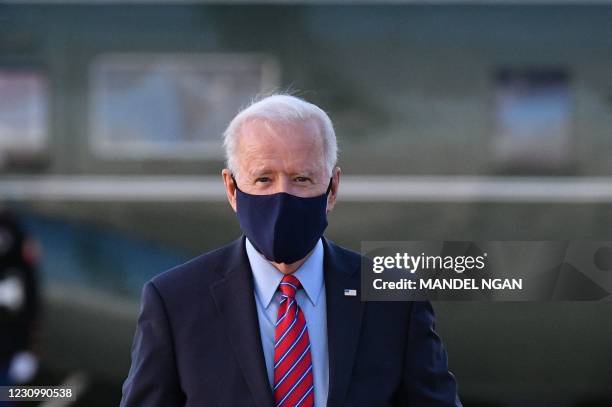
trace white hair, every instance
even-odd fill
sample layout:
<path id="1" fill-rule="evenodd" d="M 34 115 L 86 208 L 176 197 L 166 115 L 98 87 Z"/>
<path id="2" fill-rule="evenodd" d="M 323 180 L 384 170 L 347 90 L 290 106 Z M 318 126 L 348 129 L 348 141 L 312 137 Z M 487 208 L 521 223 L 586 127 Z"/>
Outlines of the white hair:
<path id="1" fill-rule="evenodd" d="M 294 96 L 283 94 L 275 94 L 252 103 L 234 117 L 223 134 L 223 143 L 225 151 L 227 168 L 234 174 L 237 170 L 236 155 L 239 135 L 242 125 L 251 119 L 261 119 L 273 122 L 292 123 L 313 119 L 318 121 L 324 143 L 324 152 L 327 172 L 330 176 L 337 161 L 338 148 L 334 129 L 331 120 L 325 111 L 313 104 Z"/>

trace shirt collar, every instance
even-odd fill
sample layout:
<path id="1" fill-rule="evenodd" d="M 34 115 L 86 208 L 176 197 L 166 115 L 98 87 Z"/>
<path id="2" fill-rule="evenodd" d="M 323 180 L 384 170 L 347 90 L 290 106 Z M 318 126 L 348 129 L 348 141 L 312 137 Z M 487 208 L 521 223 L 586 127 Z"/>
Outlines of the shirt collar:
<path id="1" fill-rule="evenodd" d="M 271 302 L 284 275 L 259 253 L 246 237 L 246 249 L 247 255 L 254 277 L 255 292 L 262 304 L 267 308 Z M 323 284 L 323 255 L 324 251 L 321 239 L 319 239 L 313 250 L 307 259 L 293 275 L 299 280 L 309 299 L 314 306 L 317 305 Z"/>

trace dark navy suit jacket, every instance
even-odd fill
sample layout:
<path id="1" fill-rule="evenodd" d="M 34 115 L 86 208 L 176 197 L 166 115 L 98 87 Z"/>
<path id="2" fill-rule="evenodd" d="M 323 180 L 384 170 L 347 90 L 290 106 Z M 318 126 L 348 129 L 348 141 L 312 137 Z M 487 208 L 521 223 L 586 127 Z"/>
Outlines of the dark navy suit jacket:
<path id="1" fill-rule="evenodd" d="M 121 405 L 126 407 L 169 406 L 245 406 L 273 407 L 273 395 L 267 377 L 258 324 L 252 275 L 245 248 L 245 237 L 228 245 L 203 255 L 155 277 L 144 286 L 141 310 L 132 348 L 132 365 L 124 384 Z M 455 379 L 448 370 L 446 353 L 434 327 L 434 314 L 429 302 L 362 302 L 359 297 L 344 296 L 344 289 L 359 289 L 361 256 L 324 239 L 324 275 L 327 300 L 328 345 L 330 366 L 328 406 L 460 406 Z"/>

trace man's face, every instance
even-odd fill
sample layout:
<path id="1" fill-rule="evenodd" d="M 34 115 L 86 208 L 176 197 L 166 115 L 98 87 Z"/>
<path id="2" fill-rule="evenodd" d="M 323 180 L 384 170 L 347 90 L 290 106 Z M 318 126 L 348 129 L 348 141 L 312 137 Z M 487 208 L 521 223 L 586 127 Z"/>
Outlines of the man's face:
<path id="1" fill-rule="evenodd" d="M 244 193 L 263 195 L 284 192 L 301 197 L 312 197 L 325 193 L 331 179 L 326 168 L 323 137 L 318 122 L 314 119 L 292 123 L 278 123 L 257 119 L 253 119 L 243 124 L 238 137 L 236 153 L 237 170 L 238 174 L 234 174 L 239 187 Z M 235 193 L 229 177 L 229 170 L 225 169 L 223 173 L 230 203 L 235 211 Z M 335 180 L 328 201 L 328 212 L 333 207 L 340 169 L 336 168 L 333 173 Z"/>

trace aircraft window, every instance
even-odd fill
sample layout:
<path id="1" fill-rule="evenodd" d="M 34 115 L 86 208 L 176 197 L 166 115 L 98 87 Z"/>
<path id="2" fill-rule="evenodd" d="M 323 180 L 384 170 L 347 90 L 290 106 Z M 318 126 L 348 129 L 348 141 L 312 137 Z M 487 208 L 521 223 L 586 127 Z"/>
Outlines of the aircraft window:
<path id="1" fill-rule="evenodd" d="M 111 159 L 122 158 L 134 159 L 167 158 L 189 159 L 218 158 L 221 150 L 221 135 L 226 125 L 242 106 L 248 103 L 253 94 L 265 92 L 277 86 L 278 77 L 275 60 L 264 55 L 244 54 L 143 54 L 106 54 L 95 59 L 90 74 L 91 85 L 90 126 L 92 150 L 96 155 Z"/>
<path id="2" fill-rule="evenodd" d="M 0 68 L 0 155 L 37 153 L 45 149 L 47 143 L 48 133 L 47 121 L 48 111 L 47 84 L 44 74 L 36 69 L 13 68 Z"/>
<path id="3" fill-rule="evenodd" d="M 495 79 L 494 107 L 495 125 L 492 156 L 496 165 L 503 169 L 519 171 L 539 171 L 562 170 L 572 163 L 572 100 L 570 92 L 569 74 L 562 70 L 520 70 L 506 69 L 498 72 Z"/>

